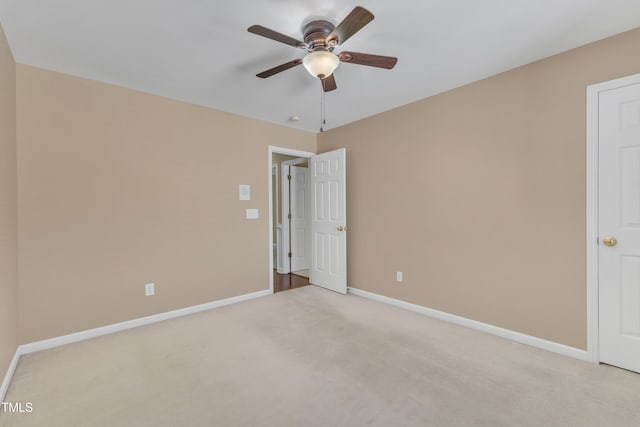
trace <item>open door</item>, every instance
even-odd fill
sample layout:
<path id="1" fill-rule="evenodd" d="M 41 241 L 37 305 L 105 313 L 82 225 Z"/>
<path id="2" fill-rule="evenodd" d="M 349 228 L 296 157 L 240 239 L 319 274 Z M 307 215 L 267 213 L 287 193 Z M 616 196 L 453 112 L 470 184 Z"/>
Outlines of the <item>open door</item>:
<path id="1" fill-rule="evenodd" d="M 625 85 L 618 88 L 600 92 L 598 99 L 598 138 L 599 224 L 598 277 L 599 287 L 599 325 L 600 361 L 640 373 L 640 138 L 640 82 L 638 78 L 639 83 Z"/>
<path id="2" fill-rule="evenodd" d="M 344 294 L 347 294 L 346 257 L 346 168 L 345 160 L 346 150 L 342 148 L 334 151 L 312 156 L 309 162 L 311 190 L 311 233 L 312 255 L 310 274 L 310 283 L 319 286 Z"/>

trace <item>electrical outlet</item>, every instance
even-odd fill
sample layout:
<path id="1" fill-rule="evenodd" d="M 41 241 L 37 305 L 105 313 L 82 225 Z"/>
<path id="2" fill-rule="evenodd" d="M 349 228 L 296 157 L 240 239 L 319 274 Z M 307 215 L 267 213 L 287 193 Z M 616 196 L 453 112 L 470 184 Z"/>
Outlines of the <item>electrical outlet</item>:
<path id="1" fill-rule="evenodd" d="M 403 272 L 398 271 L 397 273 L 396 271 L 396 281 L 399 282 L 403 282 Z"/>
<path id="2" fill-rule="evenodd" d="M 153 296 L 155 293 L 155 284 L 153 283 L 147 283 L 149 284 L 145 284 L 145 296 Z"/>

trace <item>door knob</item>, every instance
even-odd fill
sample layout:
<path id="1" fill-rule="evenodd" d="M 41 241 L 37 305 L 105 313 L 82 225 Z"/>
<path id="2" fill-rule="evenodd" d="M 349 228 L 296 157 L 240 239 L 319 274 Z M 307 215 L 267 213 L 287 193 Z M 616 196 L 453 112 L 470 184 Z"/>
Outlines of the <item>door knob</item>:
<path id="1" fill-rule="evenodd" d="M 346 231 L 346 227 L 340 226 L 338 226 L 337 229 L 337 231 L 342 232 L 342 231 Z"/>
<path id="2" fill-rule="evenodd" d="M 614 237 L 608 236 L 603 239 L 603 243 L 605 246 L 612 247 L 616 246 L 618 242 L 616 238 Z"/>

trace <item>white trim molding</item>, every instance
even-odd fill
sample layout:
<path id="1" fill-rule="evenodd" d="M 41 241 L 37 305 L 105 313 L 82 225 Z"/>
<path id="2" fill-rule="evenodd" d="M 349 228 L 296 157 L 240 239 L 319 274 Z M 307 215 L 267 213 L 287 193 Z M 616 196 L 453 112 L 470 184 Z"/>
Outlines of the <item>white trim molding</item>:
<path id="1" fill-rule="evenodd" d="M 587 350 L 588 360 L 593 363 L 599 363 L 599 285 L 598 280 L 599 270 L 598 247 L 598 179 L 599 171 L 598 156 L 599 134 L 599 93 L 606 91 L 640 83 L 640 73 L 625 77 L 588 86 L 586 90 L 587 101 L 586 116 L 586 233 L 587 319 Z"/>
<path id="2" fill-rule="evenodd" d="M 280 204 L 282 215 L 282 224 L 282 238 L 281 255 L 283 258 L 282 269 L 277 273 L 284 274 L 291 273 L 291 262 L 287 255 L 290 251 L 289 247 L 291 238 L 288 215 L 290 212 L 290 196 L 288 176 L 290 175 L 290 166 L 283 163 L 281 169 L 281 176 L 280 180 L 281 192 Z"/>
<path id="3" fill-rule="evenodd" d="M 284 256 L 285 252 L 284 247 L 283 224 L 276 224 L 276 247 L 277 245 L 276 253 L 277 263 L 276 261 L 277 267 L 277 273 L 282 274 L 287 274 L 285 263 L 285 258 Z"/>
<path id="4" fill-rule="evenodd" d="M 4 399 L 8 390 L 10 383 L 17 367 L 20 356 L 19 347 L 18 347 L 15 352 L 7 371 L 5 375 L 2 383 L 0 386 L 0 402 L 4 402 Z"/>
<path id="5" fill-rule="evenodd" d="M 587 355 L 586 351 L 558 343 L 546 340 L 503 328 L 484 323 L 459 316 L 436 310 L 359 289 L 350 287 L 347 291 L 351 294 L 421 314 L 461 326 L 507 339 L 516 342 L 584 361 L 588 361 Z"/>
<path id="6" fill-rule="evenodd" d="M 11 363 L 0 388 L 0 401 L 3 401 L 14 373 L 20 357 L 24 355 L 65 345 L 122 331 L 167 320 L 214 309 L 229 305 L 246 301 L 266 296 L 272 295 L 272 290 L 263 290 L 185 308 L 183 308 L 122 322 L 79 332 L 44 340 L 18 346 L 13 359 Z"/>
<path id="7" fill-rule="evenodd" d="M 146 325 L 184 316 L 210 310 L 232 304 L 266 296 L 271 294 L 270 289 L 251 293 L 198 305 L 175 310 L 122 322 L 92 329 L 57 337 L 22 345 L 19 347 L 21 355 L 36 352 L 109 334 Z"/>

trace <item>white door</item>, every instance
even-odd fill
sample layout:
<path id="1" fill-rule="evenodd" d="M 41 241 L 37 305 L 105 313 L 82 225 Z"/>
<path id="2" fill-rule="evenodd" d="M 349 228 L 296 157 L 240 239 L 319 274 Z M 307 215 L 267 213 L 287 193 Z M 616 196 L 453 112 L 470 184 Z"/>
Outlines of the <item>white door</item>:
<path id="1" fill-rule="evenodd" d="M 309 163 L 311 188 L 311 212 L 312 260 L 310 272 L 310 283 L 341 293 L 347 294 L 346 257 L 346 173 L 345 156 L 346 152 L 344 148 L 310 157 Z"/>
<path id="2" fill-rule="evenodd" d="M 311 262 L 310 221 L 309 171 L 309 167 L 290 166 L 290 173 L 291 177 L 290 184 L 290 195 L 291 201 L 290 205 L 291 221 L 291 272 L 310 269 Z"/>
<path id="3" fill-rule="evenodd" d="M 599 92 L 599 185 L 598 192 L 599 214 L 599 323 L 600 361 L 640 373 L 640 84 Z"/>

